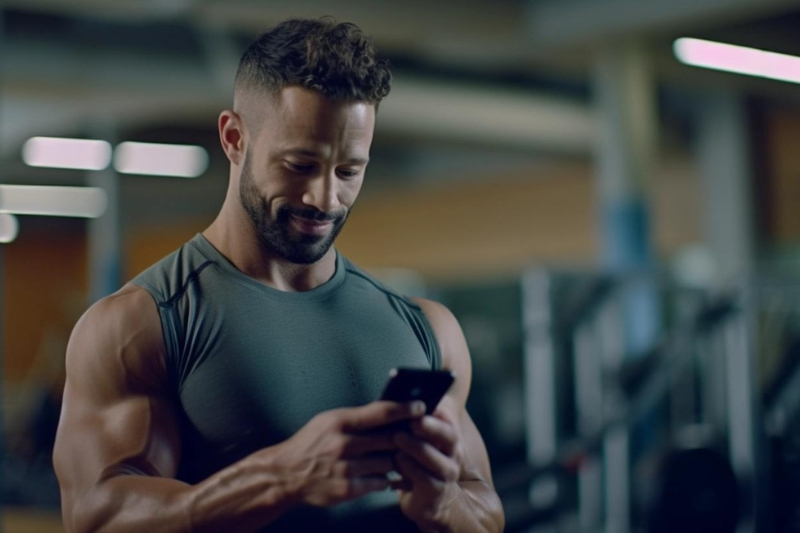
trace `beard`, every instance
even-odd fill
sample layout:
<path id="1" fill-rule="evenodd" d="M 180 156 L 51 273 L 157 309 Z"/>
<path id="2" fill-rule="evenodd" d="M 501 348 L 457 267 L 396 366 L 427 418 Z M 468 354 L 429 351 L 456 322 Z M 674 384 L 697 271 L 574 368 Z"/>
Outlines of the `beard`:
<path id="1" fill-rule="evenodd" d="M 240 199 L 245 210 L 252 222 L 259 238 L 267 249 L 290 262 L 298 264 L 310 264 L 319 261 L 328 251 L 343 227 L 349 212 L 343 208 L 342 213 L 325 213 L 313 207 L 299 208 L 286 205 L 279 207 L 273 217 L 266 200 L 261 196 L 253 178 L 249 148 L 246 152 L 240 179 Z M 321 236 L 307 234 L 297 231 L 291 224 L 292 215 L 319 222 L 332 222 L 332 226 L 327 235 Z"/>

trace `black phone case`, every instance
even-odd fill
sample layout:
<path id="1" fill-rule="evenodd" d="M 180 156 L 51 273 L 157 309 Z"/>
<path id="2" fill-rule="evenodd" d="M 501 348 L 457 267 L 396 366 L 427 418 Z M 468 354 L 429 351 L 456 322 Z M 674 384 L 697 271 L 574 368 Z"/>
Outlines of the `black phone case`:
<path id="1" fill-rule="evenodd" d="M 450 388 L 455 379 L 455 372 L 440 370 L 429 370 L 405 368 L 397 368 L 392 370 L 389 380 L 380 399 L 404 403 L 419 400 L 423 401 L 426 406 L 426 413 L 431 414 L 435 409 L 441 399 Z"/>

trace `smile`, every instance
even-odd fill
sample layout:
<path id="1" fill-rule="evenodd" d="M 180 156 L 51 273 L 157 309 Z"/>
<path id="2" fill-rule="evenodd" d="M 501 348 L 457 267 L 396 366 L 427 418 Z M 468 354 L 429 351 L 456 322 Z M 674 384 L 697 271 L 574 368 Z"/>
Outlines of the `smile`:
<path id="1" fill-rule="evenodd" d="M 318 235 L 320 236 L 325 235 L 329 232 L 333 225 L 333 221 L 317 221 L 293 215 L 291 215 L 292 223 L 298 231 L 311 235 Z"/>

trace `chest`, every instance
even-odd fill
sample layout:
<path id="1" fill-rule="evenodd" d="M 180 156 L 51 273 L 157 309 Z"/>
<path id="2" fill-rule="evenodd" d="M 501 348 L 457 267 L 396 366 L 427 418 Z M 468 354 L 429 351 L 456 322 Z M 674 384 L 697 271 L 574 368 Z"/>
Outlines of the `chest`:
<path id="1" fill-rule="evenodd" d="M 187 363 L 179 388 L 179 399 L 190 431 L 206 456 L 234 457 L 287 439 L 318 413 L 335 408 L 362 405 L 377 399 L 392 367 L 430 367 L 430 363 L 414 328 L 381 293 L 364 298 L 331 298 L 316 302 L 285 302 L 239 297 L 204 302 L 208 309 L 196 312 L 196 320 L 188 320 L 183 358 Z"/>

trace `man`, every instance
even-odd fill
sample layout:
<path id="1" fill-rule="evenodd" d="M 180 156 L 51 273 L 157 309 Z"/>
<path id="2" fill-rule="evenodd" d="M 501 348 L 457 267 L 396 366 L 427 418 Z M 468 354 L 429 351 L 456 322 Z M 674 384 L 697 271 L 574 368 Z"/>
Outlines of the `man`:
<path id="1" fill-rule="evenodd" d="M 464 336 L 450 311 L 435 302 L 399 297 L 347 261 L 331 247 L 359 193 L 367 166 L 378 104 L 390 89 L 391 73 L 356 26 L 328 21 L 291 20 L 261 37 L 244 53 L 236 79 L 233 110 L 222 111 L 218 122 L 222 147 L 231 164 L 228 192 L 218 217 L 209 228 L 112 295 L 93 305 L 76 325 L 67 352 L 67 381 L 54 458 L 62 493 L 64 521 L 68 532 L 343 531 L 501 531 L 504 519 L 482 440 L 465 409 L 472 371 Z M 425 415 L 423 405 L 376 401 L 391 367 L 447 368 L 457 372 L 457 382 L 432 415 Z"/>

